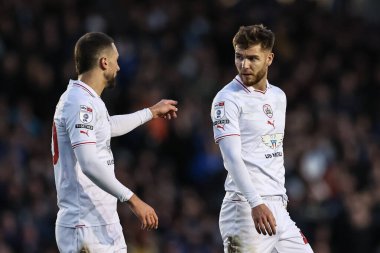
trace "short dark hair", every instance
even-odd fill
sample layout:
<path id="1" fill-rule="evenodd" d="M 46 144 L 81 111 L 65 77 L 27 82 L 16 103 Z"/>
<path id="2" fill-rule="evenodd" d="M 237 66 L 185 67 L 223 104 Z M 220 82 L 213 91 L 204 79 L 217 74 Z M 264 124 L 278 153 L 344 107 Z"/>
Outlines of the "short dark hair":
<path id="1" fill-rule="evenodd" d="M 262 48 L 262 49 L 271 51 L 273 48 L 275 40 L 275 36 L 273 32 L 265 27 L 265 26 L 261 24 L 256 24 L 258 25 L 245 26 L 241 26 L 238 31 L 235 35 L 233 39 L 233 45 L 235 49 L 237 45 L 243 49 L 246 49 L 252 46 L 260 44 Z"/>
<path id="2" fill-rule="evenodd" d="M 106 48 L 111 47 L 111 44 L 115 42 L 111 37 L 103 33 L 99 32 L 91 32 L 83 35 L 76 43 L 74 51 L 74 56 L 76 71 L 78 75 L 90 70 L 96 65 L 96 62 L 100 52 Z"/>

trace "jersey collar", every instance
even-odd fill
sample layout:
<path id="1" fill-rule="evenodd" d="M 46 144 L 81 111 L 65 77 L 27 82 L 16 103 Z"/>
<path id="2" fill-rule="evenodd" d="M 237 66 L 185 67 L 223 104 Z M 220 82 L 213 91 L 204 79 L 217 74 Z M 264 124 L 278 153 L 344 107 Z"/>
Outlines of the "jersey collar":
<path id="1" fill-rule="evenodd" d="M 72 80 L 70 79 L 69 85 L 72 85 L 73 87 L 77 87 L 82 89 L 88 93 L 93 97 L 100 97 L 90 86 L 83 82 L 79 80 Z"/>
<path id="2" fill-rule="evenodd" d="M 264 91 L 258 90 L 250 86 L 246 86 L 242 81 L 239 75 L 236 75 L 236 77 L 234 79 L 238 84 L 239 85 L 248 93 L 257 92 L 265 94 L 268 89 L 271 88 L 271 86 L 267 79 L 266 82 L 266 89 Z"/>

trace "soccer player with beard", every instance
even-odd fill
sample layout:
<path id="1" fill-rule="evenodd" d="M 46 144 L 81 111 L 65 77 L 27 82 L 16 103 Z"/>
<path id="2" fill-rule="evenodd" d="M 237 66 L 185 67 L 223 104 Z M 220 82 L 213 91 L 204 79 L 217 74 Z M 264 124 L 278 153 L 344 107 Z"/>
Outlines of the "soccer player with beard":
<path id="1" fill-rule="evenodd" d="M 115 176 L 113 155 L 110 147 L 111 137 L 119 136 L 127 133 L 145 122 L 158 117 L 169 119 L 177 117 L 176 100 L 162 100 L 153 106 L 131 114 L 110 116 L 100 96 L 104 89 L 115 85 L 115 79 L 119 68 L 117 60 L 119 55 L 113 40 L 107 34 L 93 32 L 84 35 L 76 42 L 74 56 L 78 80 L 70 80 L 68 87 L 61 97 L 56 107 L 52 130 L 52 149 L 55 178 L 59 211 L 57 215 L 56 226 L 56 240 L 60 252 L 128 252 L 117 212 L 117 200 L 128 203 L 130 208 L 142 223 L 142 229 L 156 229 L 158 225 L 158 218 L 153 208 L 141 200 L 129 189 L 118 181 Z"/>
<path id="2" fill-rule="evenodd" d="M 219 144 L 225 167 L 228 173 L 225 183 L 226 194 L 222 204 L 219 220 L 220 231 L 222 236 L 225 252 L 296 253 L 309 253 L 313 252 L 308 242 L 291 218 L 286 209 L 288 199 L 286 194 L 283 146 L 286 108 L 286 95 L 281 89 L 269 83 L 267 79 L 268 68 L 272 63 L 274 56 L 272 50 L 275 38 L 274 33 L 262 25 L 242 26 L 233 38 L 233 45 L 235 52 L 235 63 L 238 74 L 233 80 L 219 91 L 212 104 L 211 115 L 213 126 L 215 142 Z"/>

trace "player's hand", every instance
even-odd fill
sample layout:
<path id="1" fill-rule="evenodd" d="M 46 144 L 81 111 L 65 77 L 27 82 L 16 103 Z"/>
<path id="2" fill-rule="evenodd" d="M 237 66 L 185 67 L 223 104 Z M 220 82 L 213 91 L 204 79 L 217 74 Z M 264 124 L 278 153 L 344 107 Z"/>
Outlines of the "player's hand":
<path id="1" fill-rule="evenodd" d="M 157 229 L 158 227 L 158 218 L 156 213 L 152 207 L 147 204 L 139 198 L 134 194 L 130 199 L 128 202 L 130 208 L 140 221 L 142 225 L 141 224 L 141 229 L 146 230 Z"/>
<path id="2" fill-rule="evenodd" d="M 158 118 L 158 117 L 170 120 L 170 119 L 175 118 L 177 118 L 177 114 L 176 113 L 178 110 L 179 109 L 175 106 L 179 103 L 178 102 L 174 100 L 162 99 L 161 101 L 149 108 L 151 110 L 153 117 L 154 118 Z"/>
<path id="3" fill-rule="evenodd" d="M 261 204 L 251 209 L 253 210 L 251 212 L 257 233 L 265 235 L 268 233 L 271 236 L 276 234 L 276 221 L 272 213 L 268 207 L 264 204 Z"/>

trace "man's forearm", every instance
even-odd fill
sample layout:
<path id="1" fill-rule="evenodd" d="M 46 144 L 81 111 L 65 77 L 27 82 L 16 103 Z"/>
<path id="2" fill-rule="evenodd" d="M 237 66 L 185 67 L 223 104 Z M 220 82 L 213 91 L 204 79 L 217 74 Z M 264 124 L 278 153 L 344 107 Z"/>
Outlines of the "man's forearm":
<path id="1" fill-rule="evenodd" d="M 219 144 L 223 158 L 226 168 L 232 177 L 238 188 L 247 200 L 252 208 L 263 203 L 263 202 L 260 196 L 253 185 L 249 174 L 247 169 L 241 157 L 241 143 L 240 136 L 229 136 L 219 141 Z"/>
<path id="2" fill-rule="evenodd" d="M 80 166 L 84 174 L 95 184 L 100 188 L 110 194 L 117 198 L 122 202 L 127 201 L 132 197 L 133 193 L 132 191 L 119 182 L 116 178 L 113 170 L 111 170 L 97 158 L 96 153 L 96 146 L 91 144 L 87 145 L 83 145 L 75 148 L 74 151 Z"/>
<path id="3" fill-rule="evenodd" d="M 128 114 L 111 116 L 110 118 L 111 130 L 111 136 L 114 137 L 118 136 L 123 135 L 131 131 L 137 127 L 143 124 L 152 119 L 153 116 L 150 110 L 146 108 L 146 109 L 141 110 L 134 113 Z"/>

